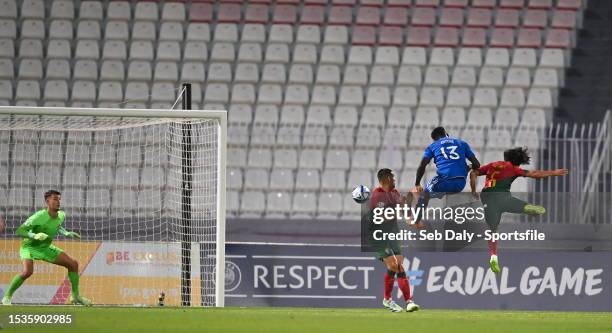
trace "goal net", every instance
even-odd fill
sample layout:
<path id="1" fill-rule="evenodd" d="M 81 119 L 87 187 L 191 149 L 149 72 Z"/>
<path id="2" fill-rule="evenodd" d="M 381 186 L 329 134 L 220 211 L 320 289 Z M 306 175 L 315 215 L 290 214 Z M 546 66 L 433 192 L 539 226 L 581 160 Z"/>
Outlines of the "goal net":
<path id="1" fill-rule="evenodd" d="M 0 212 L 6 228 L 0 235 L 0 288 L 3 292 L 12 278 L 23 270 L 19 255 L 20 239 L 15 234 L 16 228 L 35 212 L 45 208 L 43 193 L 51 188 L 61 192 L 61 206 L 66 215 L 64 228 L 80 233 L 82 239 L 70 240 L 58 235 L 53 243 L 79 262 L 81 294 L 98 304 L 189 306 L 223 306 L 223 286 L 224 262 L 226 112 L 220 111 L 89 109 L 0 107 Z M 13 303 L 61 304 L 66 302 L 71 291 L 65 268 L 36 260 L 33 274 L 13 296 Z"/>

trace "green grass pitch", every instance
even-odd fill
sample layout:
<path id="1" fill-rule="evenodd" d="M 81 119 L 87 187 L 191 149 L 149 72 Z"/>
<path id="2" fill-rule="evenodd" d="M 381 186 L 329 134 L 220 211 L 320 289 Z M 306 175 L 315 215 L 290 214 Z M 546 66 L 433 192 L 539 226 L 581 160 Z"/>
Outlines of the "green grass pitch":
<path id="1" fill-rule="evenodd" d="M 0 306 L 1 332 L 46 332 L 108 332 L 112 333 L 131 332 L 240 332 L 244 333 L 301 332 L 348 332 L 352 333 L 365 332 L 372 333 L 381 332 L 464 333 L 496 332 L 520 333 L 612 332 L 612 313 L 565 312 L 491 311 L 461 310 L 424 310 L 414 313 L 393 313 L 383 309 L 264 308 L 131 308 L 109 307 L 67 307 Z M 67 326 L 55 325 L 18 326 L 7 324 L 9 314 L 55 314 L 72 314 L 75 323 Z"/>

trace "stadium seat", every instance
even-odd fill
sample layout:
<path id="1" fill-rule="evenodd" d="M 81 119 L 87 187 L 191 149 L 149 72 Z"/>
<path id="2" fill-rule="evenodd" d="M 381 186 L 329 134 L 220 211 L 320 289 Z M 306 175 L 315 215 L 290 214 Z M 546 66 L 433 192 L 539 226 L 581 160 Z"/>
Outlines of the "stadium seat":
<path id="1" fill-rule="evenodd" d="M 545 43 L 545 47 L 550 48 L 571 48 L 572 44 L 569 31 L 560 29 L 549 29 L 547 34 Z"/>
<path id="2" fill-rule="evenodd" d="M 514 29 L 498 27 L 493 30 L 490 41 L 490 47 L 495 48 L 512 48 L 515 42 Z"/>
<path id="3" fill-rule="evenodd" d="M 391 148 L 395 149 L 404 147 L 407 141 L 407 128 L 403 127 L 387 127 L 384 132 L 383 139 L 382 143 L 385 148 Z"/>
<path id="4" fill-rule="evenodd" d="M 506 81 L 505 85 L 508 87 L 515 87 L 528 88 L 531 84 L 531 79 L 529 70 L 527 68 L 517 67 L 513 67 L 508 70 L 506 77 Z"/>
<path id="5" fill-rule="evenodd" d="M 537 66 L 537 62 L 536 51 L 530 48 L 515 48 L 512 59 L 512 65 L 514 66 L 527 67 L 532 68 Z"/>
<path id="6" fill-rule="evenodd" d="M 309 24 L 322 25 L 325 20 L 325 8 L 321 6 L 307 6 L 309 5 L 303 7 L 301 13 L 300 18 L 301 24 Z"/>
<path id="7" fill-rule="evenodd" d="M 431 51 L 429 62 L 430 65 L 449 66 L 453 66 L 455 63 L 455 58 L 453 49 L 448 47 L 434 47 Z"/>
<path id="8" fill-rule="evenodd" d="M 319 194 L 318 198 L 317 211 L 317 219 L 322 219 L 336 220 L 339 216 L 342 211 L 342 195 L 339 193 L 330 193 L 327 192 Z M 340 189 L 344 191 L 344 188 Z M 328 189 L 331 190 L 331 188 Z"/>
<path id="9" fill-rule="evenodd" d="M 235 60 L 235 49 L 233 44 L 229 43 L 222 42 L 218 42 L 213 44 L 210 56 L 210 60 L 213 61 L 227 62 L 231 62 Z"/>
<path id="10" fill-rule="evenodd" d="M 576 29 L 576 12 L 568 10 L 556 10 L 553 14 L 550 26 L 555 29 L 565 29 L 572 30 Z"/>
<path id="11" fill-rule="evenodd" d="M 560 82 L 561 83 L 557 70 L 553 69 L 545 68 L 537 68 L 534 74 L 533 83 L 533 87 L 557 88 L 561 86 Z"/>
<path id="12" fill-rule="evenodd" d="M 270 176 L 270 180 L 269 189 L 276 191 L 293 191 L 294 187 L 294 178 L 293 171 L 288 169 L 272 169 Z"/>
<path id="13" fill-rule="evenodd" d="M 15 216 L 27 216 L 27 214 L 31 214 L 34 204 L 33 193 L 30 187 L 10 187 L 7 197 L 8 199 L 7 203 L 7 207 L 9 207 L 6 212 L 7 214 Z"/>
<path id="14" fill-rule="evenodd" d="M 263 192 L 259 191 L 246 191 L 242 193 L 240 205 L 240 217 L 243 218 L 248 217 L 255 218 L 259 218 L 263 213 L 265 209 L 265 196 Z"/>
<path id="15" fill-rule="evenodd" d="M 0 19 L 0 38 L 6 38 L 15 39 L 17 36 L 17 26 L 14 20 L 4 19 Z"/>
<path id="16" fill-rule="evenodd" d="M 430 86 L 447 86 L 449 83 L 449 75 L 447 67 L 437 66 L 429 66 L 426 70 L 425 75 L 424 84 Z M 423 88 L 426 89 L 428 88 Z"/>
<path id="17" fill-rule="evenodd" d="M 358 106 L 363 105 L 364 99 L 363 91 L 360 87 L 352 86 L 342 86 L 340 89 L 338 103 L 344 105 L 353 105 Z"/>
<path id="18" fill-rule="evenodd" d="M 451 85 L 454 86 L 471 86 L 469 87 L 475 86 L 477 81 L 476 78 L 476 73 L 473 67 L 464 67 L 456 66 L 452 74 L 452 78 Z"/>
<path id="19" fill-rule="evenodd" d="M 347 190 L 350 189 L 359 184 L 365 185 L 371 188 L 375 183 L 373 182 L 372 173 L 370 170 L 350 170 L 348 177 L 347 186 Z M 351 196 L 346 196 L 351 199 L 351 205 L 358 207 L 352 200 Z"/>
<path id="20" fill-rule="evenodd" d="M 317 194 L 310 192 L 300 192 L 294 194 L 293 203 L 291 209 L 292 213 L 290 218 L 295 219 L 312 219 L 315 215 L 317 204 Z"/>
<path id="21" fill-rule="evenodd" d="M 519 127 L 522 128 L 544 128 L 546 125 L 546 120 L 545 111 L 541 109 L 532 108 L 528 108 L 524 110 Z"/>
<path id="22" fill-rule="evenodd" d="M 548 25 L 548 10 L 539 10 L 541 9 L 531 7 L 531 2 L 529 7 L 533 8 L 526 11 L 524 15 L 523 22 L 523 27 L 528 28 L 545 29 Z"/>
<path id="23" fill-rule="evenodd" d="M 483 28 L 475 28 L 466 28 L 463 33 L 462 41 L 462 45 L 466 47 L 484 47 L 486 44 L 486 30 Z"/>
<path id="24" fill-rule="evenodd" d="M 358 85 L 363 86 L 367 84 L 367 74 L 368 74 L 366 66 L 356 65 L 348 65 L 345 67 L 344 78 L 343 83 L 347 85 Z"/>
<path id="25" fill-rule="evenodd" d="M 48 101 L 61 101 L 65 102 L 68 101 L 69 94 L 68 91 L 68 86 L 65 80 L 47 80 L 45 84 L 43 98 Z"/>
<path id="26" fill-rule="evenodd" d="M 293 34 L 294 36 L 293 27 L 286 24 L 273 24 L 270 28 L 269 38 L 269 42 L 289 44 L 289 43 L 293 43 L 294 39 Z"/>
<path id="27" fill-rule="evenodd" d="M 291 194 L 288 192 L 271 192 L 267 194 L 266 201 L 266 218 L 285 218 L 287 213 L 291 212 Z"/>
<path id="28" fill-rule="evenodd" d="M 512 130 L 518 126 L 519 122 L 519 114 L 516 108 L 501 107 L 497 110 L 494 125 L 497 128 L 506 128 Z"/>
<path id="29" fill-rule="evenodd" d="M 398 73 L 397 84 L 400 85 L 420 86 L 422 83 L 422 78 L 423 76 L 420 67 L 414 66 L 401 66 Z"/>
<path id="30" fill-rule="evenodd" d="M 390 9 L 386 10 L 384 16 L 383 23 L 386 25 L 403 27 L 407 26 L 408 22 L 408 8 L 393 8 L 392 10 Z"/>
<path id="31" fill-rule="evenodd" d="M 378 148 L 382 141 L 382 136 L 379 128 L 373 127 L 359 127 L 357 133 L 356 141 L 355 143 L 355 147 L 359 148 L 374 149 Z"/>
<path id="32" fill-rule="evenodd" d="M 482 8 L 470 8 L 468 14 L 466 23 L 467 27 L 471 27 L 490 28 L 492 21 L 492 13 L 490 9 Z"/>
<path id="33" fill-rule="evenodd" d="M 490 107 L 494 108 L 498 106 L 498 102 L 497 93 L 494 88 L 480 87 L 474 90 L 473 101 L 473 105 L 477 107 Z"/>
<path id="34" fill-rule="evenodd" d="M 466 127 L 461 133 L 461 139 L 468 143 L 472 149 L 480 149 L 484 148 L 485 144 L 485 131 L 481 128 L 472 128 Z M 482 161 L 483 163 L 487 163 L 487 161 Z"/>
<path id="35" fill-rule="evenodd" d="M 509 142 L 512 142 L 510 132 L 504 129 L 492 129 L 487 132 L 487 139 L 486 146 L 487 150 L 496 149 L 506 149 Z"/>
<path id="36" fill-rule="evenodd" d="M 186 61 L 206 61 L 208 58 L 208 53 L 206 44 L 202 42 L 186 42 L 185 46 L 183 58 Z"/>
<path id="37" fill-rule="evenodd" d="M 471 105 L 472 101 L 470 90 L 469 88 L 461 87 L 452 87 L 447 90 L 446 104 L 447 106 L 464 107 L 468 107 Z"/>
<path id="38" fill-rule="evenodd" d="M 417 90 L 413 87 L 403 87 L 399 86 L 394 90 L 393 99 L 393 106 L 417 106 L 418 104 Z"/>
<path id="39" fill-rule="evenodd" d="M 273 167 L 283 169 L 296 169 L 298 165 L 298 155 L 296 149 L 285 148 L 280 149 L 276 149 L 274 153 Z"/>
<path id="40" fill-rule="evenodd" d="M 73 25 L 71 21 L 67 20 L 53 20 L 50 25 L 49 30 L 49 39 L 73 39 L 74 36 L 73 31 Z M 112 33 L 112 28 L 110 30 Z"/>
<path id="41" fill-rule="evenodd" d="M 520 48 L 540 48 L 542 43 L 542 37 L 540 29 L 521 29 L 518 34 L 516 46 Z"/>
<path id="42" fill-rule="evenodd" d="M 395 81 L 394 72 L 394 68 L 391 66 L 372 66 L 370 74 L 370 79 L 369 83 L 372 85 L 377 85 L 392 86 Z"/>
<path id="43" fill-rule="evenodd" d="M 519 11 L 515 9 L 499 9 L 496 14 L 494 25 L 497 28 L 515 28 L 519 26 Z"/>
<path id="44" fill-rule="evenodd" d="M 127 60 L 127 50 L 125 42 L 121 41 L 106 41 L 104 44 L 102 54 L 102 59 L 115 60 L 123 60 L 123 61 Z"/>
<path id="45" fill-rule="evenodd" d="M 244 190 L 263 190 L 269 187 L 269 175 L 267 170 L 263 169 L 246 169 L 244 176 Z"/>
<path id="46" fill-rule="evenodd" d="M 519 88 L 511 88 L 507 87 L 502 90 L 500 101 L 500 106 L 522 108 L 525 104 L 525 94 L 523 89 Z"/>
<path id="47" fill-rule="evenodd" d="M 436 32 L 436 35 L 434 39 L 434 45 L 440 47 L 455 47 L 459 45 L 459 29 L 452 27 L 439 27 Z"/>
<path id="48" fill-rule="evenodd" d="M 387 126 L 390 127 L 397 127 L 406 128 L 412 125 L 412 113 L 410 107 L 403 107 L 395 105 L 389 108 Z"/>
<path id="49" fill-rule="evenodd" d="M 444 92 L 442 88 L 438 87 L 424 87 L 421 91 L 419 103 L 420 106 L 427 106 L 440 107 L 444 106 L 445 101 Z"/>
<path id="50" fill-rule="evenodd" d="M 485 87 L 499 87 L 503 86 L 503 70 L 498 67 L 483 67 L 480 72 L 479 85 Z"/>
<path id="51" fill-rule="evenodd" d="M 321 41 L 321 36 L 320 27 L 313 25 L 301 25 L 298 29 L 296 39 L 297 42 L 302 43 L 310 43 L 319 44 Z"/>
<path id="52" fill-rule="evenodd" d="M 431 42 L 431 35 L 432 33 L 430 28 L 426 27 L 414 26 L 408 31 L 406 41 L 406 45 L 411 46 L 417 46 L 426 47 L 430 46 Z"/>
<path id="53" fill-rule="evenodd" d="M 439 125 L 440 119 L 439 112 L 437 108 L 431 107 L 420 107 L 416 110 L 415 115 L 414 126 L 417 127 L 433 128 Z"/>
<path id="54" fill-rule="evenodd" d="M 582 6 L 582 0 L 559 0 L 557 3 L 557 9 L 568 10 L 579 10 Z"/>
<path id="55" fill-rule="evenodd" d="M 41 96 L 40 86 L 38 81 L 30 80 L 21 80 L 17 82 L 17 86 L 15 94 L 15 99 L 20 100 L 39 100 Z"/>
<path id="56" fill-rule="evenodd" d="M 550 90 L 546 88 L 532 88 L 529 92 L 526 106 L 529 107 L 549 109 L 554 107 L 552 94 Z"/>
<path id="57" fill-rule="evenodd" d="M 529 0 L 528 7 L 528 8 L 533 9 L 549 9 L 553 7 L 552 2 L 552 0 Z"/>
<path id="58" fill-rule="evenodd" d="M 314 191 L 319 190 L 320 184 L 320 175 L 318 170 L 312 169 L 299 169 L 296 174 L 295 187 L 296 191 L 306 191 L 310 190 Z"/>
<path id="59" fill-rule="evenodd" d="M 339 127 L 334 127 L 331 132 L 329 139 L 329 143 L 331 147 L 346 148 L 352 148 L 354 141 L 355 132 L 353 128 Z"/>
<path id="60" fill-rule="evenodd" d="M 378 161 L 377 168 L 389 168 L 393 170 L 401 170 L 403 166 L 403 162 L 402 158 L 403 158 L 401 150 L 398 149 L 394 150 L 389 149 L 381 150 Z"/>
<path id="61" fill-rule="evenodd" d="M 43 66 L 41 60 L 35 59 L 24 59 L 20 61 L 18 76 L 21 79 L 35 79 L 39 80 L 43 78 Z"/>
<path id="62" fill-rule="evenodd" d="M 458 8 L 448 7 L 448 4 L 444 4 L 447 6 L 443 8 L 440 16 L 439 25 L 444 26 L 456 27 L 458 28 L 463 26 L 464 22 L 464 15 L 463 10 Z"/>
<path id="63" fill-rule="evenodd" d="M 402 65 L 410 65 L 425 66 L 427 63 L 427 59 L 426 52 L 425 48 L 419 47 L 405 47 L 402 57 Z"/>
<path id="64" fill-rule="evenodd" d="M 339 44 L 343 45 L 348 43 L 348 31 L 347 27 L 343 26 L 335 25 L 330 25 L 325 28 L 324 39 L 324 44 Z"/>
<path id="65" fill-rule="evenodd" d="M 328 24 L 333 25 L 350 25 L 353 19 L 352 16 L 352 11 L 350 7 L 338 6 L 333 6 L 329 8 L 328 17 Z"/>

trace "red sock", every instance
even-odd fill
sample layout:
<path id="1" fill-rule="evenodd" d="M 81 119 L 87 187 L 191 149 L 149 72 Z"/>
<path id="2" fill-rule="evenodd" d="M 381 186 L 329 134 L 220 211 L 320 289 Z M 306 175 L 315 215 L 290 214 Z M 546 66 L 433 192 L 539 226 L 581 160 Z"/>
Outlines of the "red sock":
<path id="1" fill-rule="evenodd" d="M 497 243 L 496 241 L 488 240 L 488 245 L 489 253 L 490 257 L 492 255 L 497 255 Z"/>
<path id="2" fill-rule="evenodd" d="M 404 271 L 400 273 L 398 273 L 398 286 L 402 293 L 406 302 L 412 299 L 411 294 L 409 282 Z"/>
<path id="3" fill-rule="evenodd" d="M 386 272 L 384 276 L 384 299 L 390 300 L 392 296 L 391 296 L 395 279 L 395 272 Z"/>

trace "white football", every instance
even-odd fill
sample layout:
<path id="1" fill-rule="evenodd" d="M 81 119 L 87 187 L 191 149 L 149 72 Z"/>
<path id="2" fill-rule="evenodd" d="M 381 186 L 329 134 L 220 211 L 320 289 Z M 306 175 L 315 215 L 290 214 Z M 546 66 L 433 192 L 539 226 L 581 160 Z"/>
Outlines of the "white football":
<path id="1" fill-rule="evenodd" d="M 355 202 L 361 204 L 365 202 L 370 198 L 370 193 L 371 195 L 370 189 L 366 186 L 362 185 L 358 185 L 352 192 L 352 196 Z"/>

